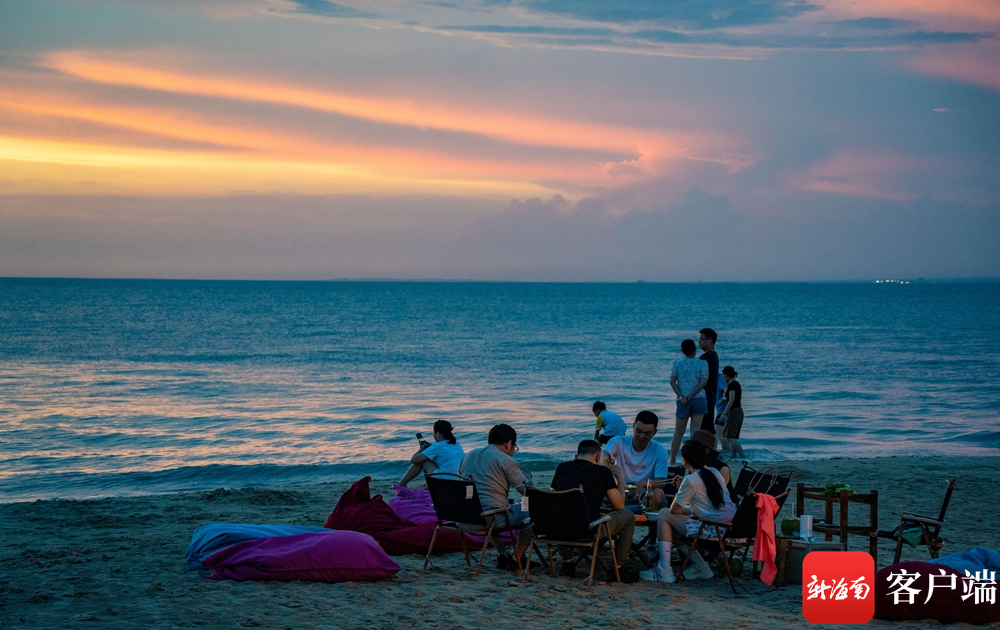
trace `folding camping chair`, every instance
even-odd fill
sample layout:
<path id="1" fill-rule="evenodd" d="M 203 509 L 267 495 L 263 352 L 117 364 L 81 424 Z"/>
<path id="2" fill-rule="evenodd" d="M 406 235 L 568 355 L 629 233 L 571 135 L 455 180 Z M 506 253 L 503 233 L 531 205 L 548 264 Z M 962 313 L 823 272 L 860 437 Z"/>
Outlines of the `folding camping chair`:
<path id="1" fill-rule="evenodd" d="M 900 562 L 903 542 L 905 541 L 903 534 L 908 527 L 919 527 L 921 537 L 919 543 L 926 546 L 931 557 L 936 559 L 945 542 L 940 533 L 948 506 L 955 486 L 956 480 L 952 478 L 949 482 L 937 520 L 931 517 L 908 513 L 902 513 L 899 527 L 892 531 L 880 530 L 876 533 L 878 537 L 891 539 L 896 541 L 894 564 Z"/>
<path id="2" fill-rule="evenodd" d="M 589 552 L 592 557 L 587 590 L 592 588 L 596 566 L 598 560 L 610 578 L 611 571 L 599 555 L 599 550 L 605 538 L 610 544 L 612 564 L 616 581 L 621 582 L 609 524 L 611 517 L 606 515 L 594 521 L 590 520 L 582 487 L 558 492 L 537 489 L 529 486 L 526 491 L 534 536 L 532 546 L 541 560 L 546 561 L 536 543 L 545 543 L 547 547 L 548 564 L 554 578 L 556 574 L 552 546 L 562 547 L 583 548 L 584 552 L 576 562 L 583 560 Z M 530 569 L 530 560 L 524 568 L 526 579 Z"/>
<path id="3" fill-rule="evenodd" d="M 511 525 L 509 519 L 512 510 L 509 506 L 484 512 L 473 480 L 449 473 L 433 473 L 425 476 L 437 519 L 437 524 L 425 560 L 423 571 L 427 569 L 436 540 L 438 531 L 443 528 L 456 530 L 473 535 L 486 536 L 475 575 L 479 577 L 490 540 L 496 528 L 507 533 L 520 528 Z M 470 557 L 465 541 L 465 536 L 460 536 L 467 565 L 471 566 Z"/>

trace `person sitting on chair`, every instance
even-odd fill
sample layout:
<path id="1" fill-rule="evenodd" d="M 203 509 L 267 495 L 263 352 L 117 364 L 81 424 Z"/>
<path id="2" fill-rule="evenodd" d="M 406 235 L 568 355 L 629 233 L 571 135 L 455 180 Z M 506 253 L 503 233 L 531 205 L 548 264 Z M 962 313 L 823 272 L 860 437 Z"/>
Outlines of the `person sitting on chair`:
<path id="1" fill-rule="evenodd" d="M 681 448 L 682 461 L 687 473 L 670 508 L 661 510 L 658 516 L 658 543 L 660 550 L 659 563 L 652 568 L 640 573 L 640 579 L 673 584 L 675 578 L 670 563 L 674 531 L 687 536 L 695 536 L 701 524 L 698 519 L 730 522 L 735 515 L 736 509 L 725 486 L 723 477 L 718 471 L 706 465 L 707 449 L 699 442 L 688 439 Z M 691 557 L 693 570 L 688 578 L 707 579 L 714 577 L 714 571 L 696 550 Z"/>
<path id="2" fill-rule="evenodd" d="M 453 429 L 452 425 L 447 420 L 439 420 L 433 424 L 433 434 L 435 442 L 421 447 L 410 459 L 410 466 L 398 484 L 405 487 L 422 472 L 428 474 L 436 472 L 458 474 L 460 464 L 465 452 L 452 433 Z"/>
<path id="3" fill-rule="evenodd" d="M 621 534 L 615 543 L 615 556 L 619 569 L 623 566 L 630 553 L 635 524 L 635 516 L 631 511 L 625 509 L 624 486 L 620 471 L 614 464 L 601 465 L 600 460 L 602 452 L 601 446 L 596 440 L 584 440 L 579 443 L 575 460 L 560 463 L 552 477 L 551 487 L 557 491 L 571 490 L 582 486 L 587 505 L 588 517 L 592 523 L 601 517 L 600 506 L 606 497 L 614 510 L 608 515 L 612 518 L 609 524 L 611 536 Z M 575 576 L 575 564 L 571 562 L 572 552 L 571 548 L 559 549 L 564 559 L 562 573 L 570 577 Z"/>
<path id="4" fill-rule="evenodd" d="M 522 471 L 518 462 L 512 457 L 518 449 L 516 443 L 517 435 L 515 430 L 507 424 L 497 424 L 488 433 L 488 446 L 471 451 L 462 459 L 458 475 L 474 481 L 484 512 L 511 507 L 513 512 L 503 513 L 488 518 L 495 521 L 495 529 L 490 541 L 498 552 L 497 568 L 501 570 L 517 570 L 519 565 L 517 560 L 529 547 L 533 533 L 526 514 L 522 514 L 519 504 L 509 505 L 508 497 L 511 486 L 524 495 L 526 484 L 530 484 L 530 471 Z M 520 528 L 515 548 L 516 556 L 511 556 L 500 533 L 509 527 Z"/>
<path id="5" fill-rule="evenodd" d="M 652 438 L 657 433 L 658 417 L 651 411 L 645 410 L 638 413 L 633 423 L 633 436 L 622 435 L 611 439 L 605 447 L 611 458 L 620 468 L 625 484 L 635 484 L 640 487 L 644 486 L 648 480 L 659 478 L 665 479 L 668 475 L 668 454 L 664 446 Z M 658 507 L 663 506 L 666 497 L 662 487 L 653 487 L 654 504 Z"/>

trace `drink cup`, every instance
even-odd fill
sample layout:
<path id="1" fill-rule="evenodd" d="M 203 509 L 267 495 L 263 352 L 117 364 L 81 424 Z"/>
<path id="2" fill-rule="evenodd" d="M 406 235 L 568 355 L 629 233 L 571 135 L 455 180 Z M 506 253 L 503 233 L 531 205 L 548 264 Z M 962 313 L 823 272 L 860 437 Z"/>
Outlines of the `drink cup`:
<path id="1" fill-rule="evenodd" d="M 799 528 L 802 539 L 807 541 L 813 537 L 813 517 L 810 515 L 802 515 L 800 518 Z"/>

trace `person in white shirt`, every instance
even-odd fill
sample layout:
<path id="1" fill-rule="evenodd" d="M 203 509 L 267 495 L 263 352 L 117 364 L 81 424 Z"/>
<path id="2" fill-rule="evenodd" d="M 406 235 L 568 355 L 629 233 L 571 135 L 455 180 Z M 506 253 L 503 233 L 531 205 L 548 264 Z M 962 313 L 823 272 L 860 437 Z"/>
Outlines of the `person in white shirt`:
<path id="1" fill-rule="evenodd" d="M 670 564 L 672 545 L 675 531 L 684 536 L 695 536 L 701 524 L 699 518 L 729 523 L 735 515 L 736 510 L 722 476 L 718 470 L 707 466 L 708 449 L 699 442 L 690 439 L 681 448 L 682 462 L 688 473 L 684 478 L 670 508 L 661 510 L 658 516 L 658 543 L 660 550 L 659 563 L 647 571 L 640 572 L 640 579 L 671 584 L 676 579 Z M 702 556 L 696 550 L 691 556 L 691 574 L 685 573 L 687 577 L 695 579 L 711 579 L 715 574 Z"/>
<path id="2" fill-rule="evenodd" d="M 648 480 L 656 478 L 665 479 L 668 475 L 668 453 L 663 445 L 653 440 L 653 436 L 657 433 L 658 417 L 653 412 L 644 410 L 637 415 L 633 425 L 633 436 L 624 435 L 612 438 L 605 447 L 613 462 L 620 470 L 626 484 L 632 483 L 643 487 Z M 665 498 L 663 488 L 653 487 L 654 504 L 658 507 L 663 505 Z"/>
<path id="3" fill-rule="evenodd" d="M 626 426 L 624 420 L 618 414 L 608 410 L 605 403 L 601 401 L 597 401 L 592 405 L 592 410 L 596 418 L 596 427 L 594 439 L 603 445 L 609 442 L 612 438 L 625 435 L 626 431 Z"/>
<path id="4" fill-rule="evenodd" d="M 399 484 L 405 487 L 422 472 L 426 474 L 437 472 L 444 473 L 458 474 L 460 464 L 464 455 L 464 450 L 454 437 L 452 424 L 445 420 L 438 420 L 433 427 L 434 443 L 422 447 L 410 458 L 410 465 Z"/>

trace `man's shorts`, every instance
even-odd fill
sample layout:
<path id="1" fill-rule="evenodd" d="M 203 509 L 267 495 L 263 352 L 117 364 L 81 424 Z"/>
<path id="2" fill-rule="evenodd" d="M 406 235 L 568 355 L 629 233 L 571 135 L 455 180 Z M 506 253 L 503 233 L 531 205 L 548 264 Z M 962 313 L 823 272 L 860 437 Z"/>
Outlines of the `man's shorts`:
<path id="1" fill-rule="evenodd" d="M 743 408 L 739 407 L 730 409 L 723 433 L 723 437 L 727 439 L 739 439 L 744 418 Z"/>
<path id="2" fill-rule="evenodd" d="M 690 399 L 687 404 L 683 404 L 679 398 L 676 402 L 676 412 L 675 416 L 678 418 L 689 418 L 695 415 L 704 415 L 707 410 L 706 398 L 702 397 Z"/>

